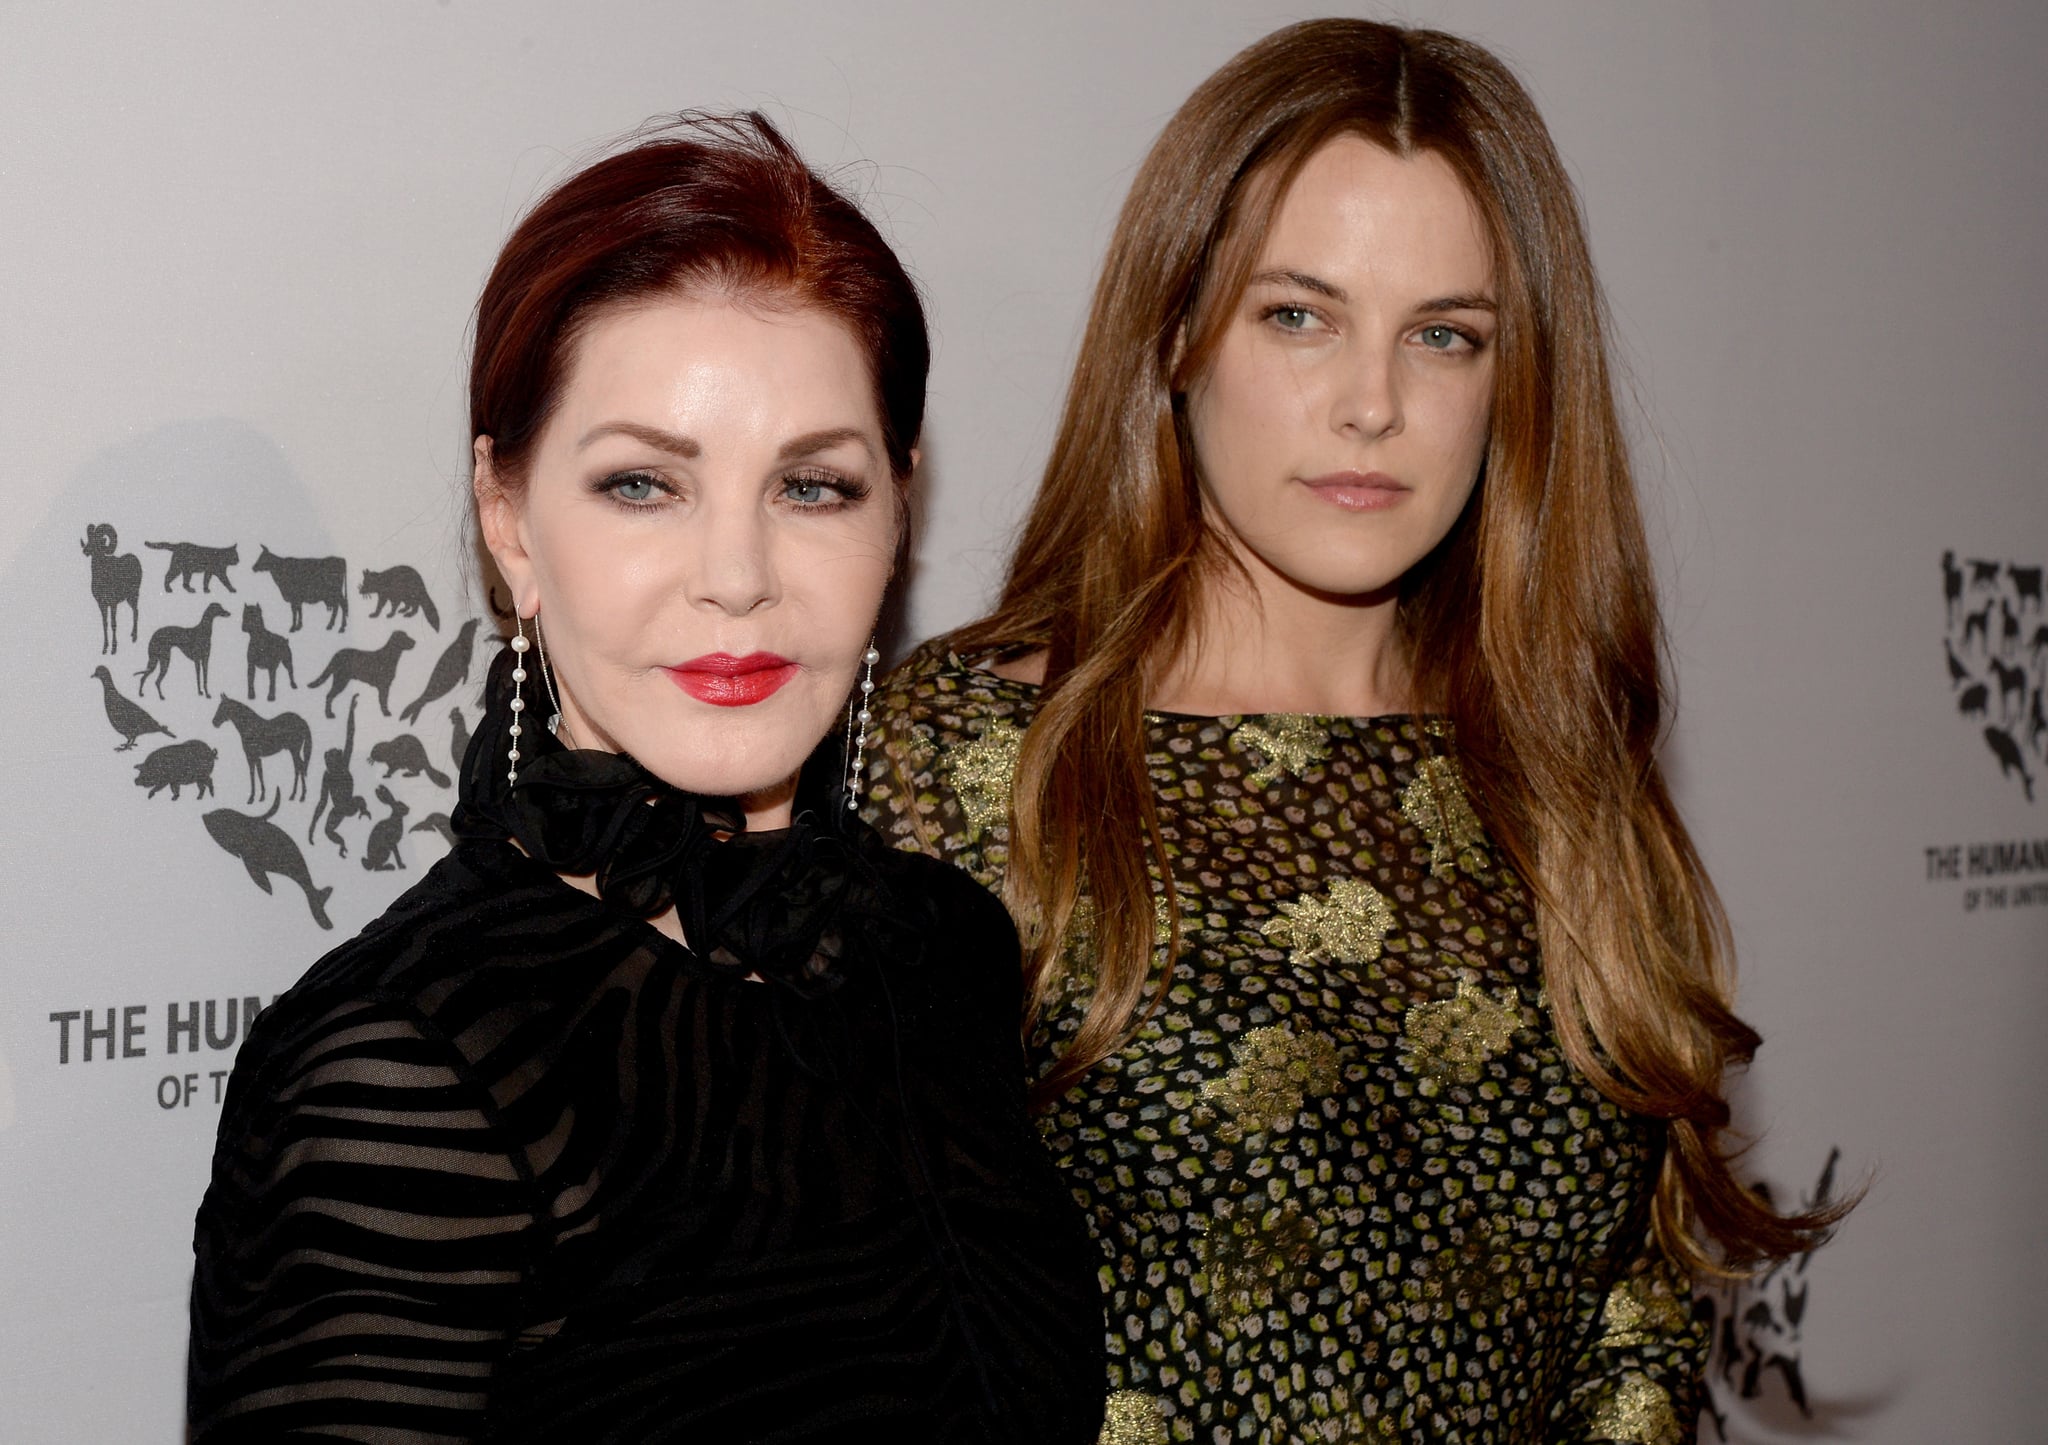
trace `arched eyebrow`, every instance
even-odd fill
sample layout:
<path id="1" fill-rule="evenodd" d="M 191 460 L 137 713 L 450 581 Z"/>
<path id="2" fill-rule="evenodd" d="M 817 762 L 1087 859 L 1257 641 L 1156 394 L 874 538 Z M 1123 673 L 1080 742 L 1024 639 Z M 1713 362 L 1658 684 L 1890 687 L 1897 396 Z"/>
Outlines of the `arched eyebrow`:
<path id="1" fill-rule="evenodd" d="M 578 450 L 586 449 L 598 441 L 613 435 L 627 436 L 653 448 L 691 461 L 701 456 L 703 446 L 694 438 L 661 428 L 627 421 L 601 423 L 584 434 L 577 443 Z M 867 433 L 857 427 L 839 427 L 816 430 L 790 439 L 779 448 L 777 460 L 784 462 L 816 454 L 850 441 L 859 443 L 872 457 L 875 449 Z"/>
<path id="2" fill-rule="evenodd" d="M 1292 270 L 1270 270 L 1257 273 L 1250 278 L 1250 284 L 1289 286 L 1327 297 L 1340 303 L 1347 303 L 1351 298 L 1344 288 L 1314 275 Z M 1474 310 L 1493 313 L 1498 311 L 1496 300 L 1483 293 L 1457 293 L 1425 300 L 1413 308 L 1414 314 L 1461 310 Z"/>

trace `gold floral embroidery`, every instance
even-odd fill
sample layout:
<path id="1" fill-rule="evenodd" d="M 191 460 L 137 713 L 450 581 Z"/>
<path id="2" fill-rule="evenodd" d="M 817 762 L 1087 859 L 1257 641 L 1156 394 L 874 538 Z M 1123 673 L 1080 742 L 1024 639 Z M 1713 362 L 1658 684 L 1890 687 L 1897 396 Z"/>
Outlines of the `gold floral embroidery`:
<path id="1" fill-rule="evenodd" d="M 1169 1438 L 1160 1403 L 1155 1397 L 1134 1391 L 1115 1391 L 1107 1397 L 1102 1431 L 1097 1445 L 1165 1445 Z"/>
<path id="2" fill-rule="evenodd" d="M 1484 1062 L 1508 1044 L 1521 1026 L 1521 1010 L 1511 989 L 1491 999 L 1470 981 L 1460 981 L 1454 998 L 1415 1004 L 1408 1009 L 1405 1018 L 1405 1061 L 1411 1071 L 1445 1084 L 1479 1082 Z"/>
<path id="3" fill-rule="evenodd" d="M 1690 1324 L 1690 1313 L 1682 1300 L 1691 1290 L 1674 1285 L 1661 1268 L 1633 1276 L 1615 1284 L 1606 1298 L 1601 1317 L 1603 1332 L 1597 1344 L 1601 1348 L 1624 1348 L 1651 1344 L 1684 1332 Z"/>
<path id="4" fill-rule="evenodd" d="M 1299 779 L 1311 765 L 1328 757 L 1330 743 L 1328 731 L 1310 718 L 1297 716 L 1274 716 L 1258 722 L 1244 722 L 1230 734 L 1230 744 L 1241 751 L 1256 751 L 1264 760 L 1263 765 L 1245 778 L 1246 786 L 1255 789 L 1269 788 L 1278 781 L 1283 770 Z"/>
<path id="5" fill-rule="evenodd" d="M 1270 1026 L 1250 1030 L 1232 1045 L 1232 1055 L 1238 1065 L 1222 1077 L 1208 1080 L 1202 1087 L 1202 1097 L 1227 1109 L 1241 1127 L 1258 1130 L 1278 1127 L 1295 1119 L 1308 1095 L 1330 1093 L 1340 1080 L 1338 1058 L 1334 1043 L 1320 1033 L 1294 1034 L 1284 1027 Z"/>
<path id="6" fill-rule="evenodd" d="M 950 771 L 953 789 L 959 801 L 972 837 L 1007 820 L 1014 774 L 1024 733 L 1006 718 L 991 719 L 978 737 L 951 750 Z"/>
<path id="7" fill-rule="evenodd" d="M 1219 1313 L 1239 1317 L 1271 1306 L 1277 1296 L 1291 1291 L 1299 1270 L 1312 1259 L 1318 1228 L 1292 1200 L 1274 1207 L 1241 1209 L 1234 1212 L 1224 1203 L 1217 1214 L 1197 1221 L 1196 1251 L 1203 1268 L 1206 1293 Z"/>
<path id="8" fill-rule="evenodd" d="M 1588 1418 L 1591 1436 L 1625 1445 L 1679 1445 L 1685 1437 L 1667 1391 L 1643 1374 L 1631 1373 L 1610 1384 Z"/>
<path id="9" fill-rule="evenodd" d="M 1370 884 L 1355 878 L 1337 878 L 1322 897 L 1309 896 L 1278 904 L 1279 916 L 1267 920 L 1259 931 L 1277 943 L 1291 946 L 1290 961 L 1304 965 L 1327 961 L 1372 962 L 1381 957 L 1383 940 L 1394 924 L 1393 910 L 1384 896 Z"/>
<path id="10" fill-rule="evenodd" d="M 1454 760 L 1440 756 L 1424 759 L 1417 766 L 1414 778 L 1399 798 L 1402 812 L 1425 835 L 1431 846 L 1431 873 L 1440 880 L 1450 880 L 1455 865 L 1473 874 L 1486 868 L 1486 836 L 1465 792 Z"/>

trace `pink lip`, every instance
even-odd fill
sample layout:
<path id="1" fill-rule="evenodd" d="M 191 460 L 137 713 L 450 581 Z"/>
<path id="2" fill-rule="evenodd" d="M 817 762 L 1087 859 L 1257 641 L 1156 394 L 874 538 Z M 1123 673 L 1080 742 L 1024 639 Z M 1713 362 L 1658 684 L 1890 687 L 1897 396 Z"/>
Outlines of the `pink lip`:
<path id="1" fill-rule="evenodd" d="M 1303 484 L 1322 498 L 1343 509 L 1353 511 L 1376 511 L 1392 508 L 1412 490 L 1384 473 L 1373 472 L 1341 471 L 1317 477 L 1302 479 Z"/>
<path id="2" fill-rule="evenodd" d="M 700 701 L 717 706 L 736 707 L 752 705 L 770 697 L 797 674 L 798 665 L 774 653 L 758 652 L 742 657 L 721 653 L 705 655 L 665 669 L 678 686 Z"/>

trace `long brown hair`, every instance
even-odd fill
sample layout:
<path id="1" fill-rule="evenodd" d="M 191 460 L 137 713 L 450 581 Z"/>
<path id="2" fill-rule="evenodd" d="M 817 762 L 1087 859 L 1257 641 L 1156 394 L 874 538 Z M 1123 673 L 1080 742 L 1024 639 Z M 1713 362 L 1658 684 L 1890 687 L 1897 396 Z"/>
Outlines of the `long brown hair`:
<path id="1" fill-rule="evenodd" d="M 996 612 L 948 639 L 965 656 L 1043 647 L 1046 682 L 1015 773 L 1007 891 L 1025 930 L 1035 1003 L 1060 985 L 1062 946 L 1084 891 L 1092 904 L 1093 999 L 1072 1042 L 1038 1085 L 1054 1097 L 1121 1046 L 1147 996 L 1155 949 L 1152 873 L 1171 879 L 1145 761 L 1145 697 L 1187 646 L 1200 592 L 1229 560 L 1203 519 L 1181 401 L 1211 359 L 1288 184 L 1311 154 L 1337 134 L 1356 134 L 1401 155 L 1436 153 L 1464 180 L 1492 240 L 1500 317 L 1492 430 L 1479 486 L 1449 537 L 1401 581 L 1397 625 L 1420 710 L 1448 716 L 1473 805 L 1536 901 L 1554 1021 L 1567 1056 L 1611 1100 L 1667 1122 L 1667 1146 L 1653 1210 L 1654 1232 L 1671 1255 L 1709 1270 L 1812 1247 L 1838 1211 L 1781 1217 L 1735 1179 L 1728 1160 L 1723 1071 L 1751 1056 L 1760 1039 L 1732 1013 L 1726 918 L 1659 772 L 1656 753 L 1665 713 L 1661 630 L 1646 541 L 1602 342 L 1603 308 L 1572 186 L 1531 98 L 1504 65 L 1480 46 L 1437 32 L 1332 18 L 1286 27 L 1245 50 L 1197 89 L 1167 126 L 1135 178 L 1109 249 L 1051 455 Z"/>

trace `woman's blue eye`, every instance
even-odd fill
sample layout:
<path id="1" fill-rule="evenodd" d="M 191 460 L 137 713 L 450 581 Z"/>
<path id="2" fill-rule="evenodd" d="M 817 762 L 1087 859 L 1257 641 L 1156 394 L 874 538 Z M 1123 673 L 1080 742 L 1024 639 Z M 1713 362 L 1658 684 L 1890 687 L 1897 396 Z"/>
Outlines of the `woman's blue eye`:
<path id="1" fill-rule="evenodd" d="M 656 484 L 653 478 L 643 475 L 631 475 L 616 479 L 611 489 L 616 498 L 633 503 L 643 503 L 653 500 L 656 492 Z"/>
<path id="2" fill-rule="evenodd" d="M 1306 308 L 1295 306 L 1280 306 L 1271 313 L 1272 318 L 1286 329 L 1303 330 L 1312 319 L 1312 314 Z"/>
<path id="3" fill-rule="evenodd" d="M 1421 334 L 1422 343 L 1431 349 L 1446 350 L 1450 349 L 1463 339 L 1456 330 L 1447 326 L 1437 325 L 1424 328 Z"/>
<path id="4" fill-rule="evenodd" d="M 805 506 L 818 505 L 831 499 L 831 493 L 826 483 L 815 478 L 798 477 L 787 479 L 784 484 L 784 494 L 787 499 Z"/>

